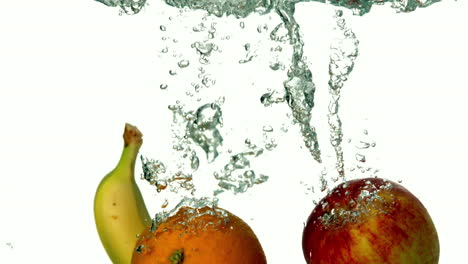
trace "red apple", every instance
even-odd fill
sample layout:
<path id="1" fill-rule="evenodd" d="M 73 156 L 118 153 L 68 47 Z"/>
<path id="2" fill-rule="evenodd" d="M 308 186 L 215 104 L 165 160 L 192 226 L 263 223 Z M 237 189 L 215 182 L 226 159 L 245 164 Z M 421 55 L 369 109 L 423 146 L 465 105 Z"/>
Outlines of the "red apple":
<path id="1" fill-rule="evenodd" d="M 346 182 L 339 185 L 319 202 L 309 217 L 303 233 L 303 251 L 307 264 L 437 264 L 439 257 L 439 245 L 438 236 L 432 220 L 424 206 L 417 198 L 401 185 L 391 181 L 379 178 L 366 178 Z"/>

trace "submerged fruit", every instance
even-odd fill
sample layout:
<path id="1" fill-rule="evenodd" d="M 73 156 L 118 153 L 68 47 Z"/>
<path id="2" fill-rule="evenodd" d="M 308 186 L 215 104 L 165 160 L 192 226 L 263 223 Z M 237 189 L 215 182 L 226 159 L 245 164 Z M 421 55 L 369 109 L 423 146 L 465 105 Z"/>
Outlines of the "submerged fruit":
<path id="1" fill-rule="evenodd" d="M 157 264 L 161 263 L 184 264 L 263 264 L 267 262 L 261 245 L 253 231 L 243 220 L 229 212 L 219 208 L 205 207 L 197 209 L 188 207 L 181 207 L 175 214 L 165 220 L 148 227 L 140 236 L 133 254 L 132 264 Z"/>
<path id="2" fill-rule="evenodd" d="M 437 264 L 439 257 L 439 244 L 437 232 L 429 214 L 420 201 L 404 187 L 394 182 L 378 178 L 368 178 L 349 181 L 338 186 L 319 203 L 310 215 L 303 233 L 303 249 L 306 262 L 310 264 L 360 264 L 375 263 L 398 264 Z"/>
<path id="3" fill-rule="evenodd" d="M 142 133 L 134 126 L 126 123 L 124 133 L 124 147 L 119 161 L 116 167 L 107 175 L 102 179 L 96 191 L 94 203 L 94 213 L 97 230 L 102 243 L 111 261 L 116 264 L 126 264 L 130 263 L 133 248 L 137 240 L 136 235 L 142 232 L 145 227 L 150 223 L 151 219 L 149 215 L 142 196 L 136 183 L 134 173 L 136 157 L 142 144 Z"/>

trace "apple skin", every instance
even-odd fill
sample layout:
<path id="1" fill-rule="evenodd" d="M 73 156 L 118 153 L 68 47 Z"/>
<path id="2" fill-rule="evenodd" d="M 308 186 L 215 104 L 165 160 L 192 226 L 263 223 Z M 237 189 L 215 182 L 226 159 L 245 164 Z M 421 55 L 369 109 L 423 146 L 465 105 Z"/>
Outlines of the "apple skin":
<path id="1" fill-rule="evenodd" d="M 437 232 L 432 220 L 424 206 L 417 198 L 401 185 L 391 181 L 379 178 L 365 178 L 350 181 L 340 184 L 319 202 L 309 217 L 304 229 L 302 242 L 305 259 L 308 264 L 437 264 L 439 259 L 439 242 Z"/>

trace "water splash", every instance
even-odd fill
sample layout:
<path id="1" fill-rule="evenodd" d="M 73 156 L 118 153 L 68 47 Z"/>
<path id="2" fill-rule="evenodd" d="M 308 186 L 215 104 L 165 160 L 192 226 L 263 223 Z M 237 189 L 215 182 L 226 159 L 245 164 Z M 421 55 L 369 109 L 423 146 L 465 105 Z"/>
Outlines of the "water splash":
<path id="1" fill-rule="evenodd" d="M 197 41 L 192 44 L 191 47 L 195 49 L 197 53 L 200 56 L 199 61 L 202 64 L 209 64 L 209 57 L 213 51 L 217 51 L 218 47 L 213 43 L 206 41 Z"/>
<path id="2" fill-rule="evenodd" d="M 344 7 L 352 10 L 355 15 L 361 16 L 367 14 L 371 9 L 373 5 L 383 5 L 390 2 L 390 6 L 398 12 L 410 12 L 416 10 L 417 8 L 421 8 L 429 6 L 435 3 L 440 2 L 440 0 L 358 0 L 354 1 L 344 0 L 304 0 L 300 1 L 296 0 L 295 3 L 304 2 L 317 2 L 329 4 L 340 7 Z"/>
<path id="3" fill-rule="evenodd" d="M 194 192 L 195 190 L 194 185 L 192 181 L 192 175 L 179 172 L 173 174 L 168 172 L 164 163 L 159 160 L 150 159 L 140 156 L 141 159 L 143 172 L 141 177 L 146 180 L 152 185 L 156 187 L 157 192 L 160 192 L 164 190 L 169 187 L 170 192 L 178 193 L 181 189 Z"/>
<path id="4" fill-rule="evenodd" d="M 351 29 L 347 26 L 341 10 L 337 10 L 334 17 L 336 22 L 335 30 L 339 32 L 340 36 L 333 41 L 331 45 L 331 51 L 329 67 L 329 72 L 330 78 L 328 82 L 331 99 L 329 105 L 328 122 L 330 130 L 330 142 L 335 151 L 336 159 L 336 168 L 340 176 L 344 177 L 345 173 L 344 168 L 343 150 L 341 144 L 343 139 L 342 122 L 339 116 L 339 102 L 341 90 L 350 73 L 353 69 L 355 61 L 359 53 L 358 48 L 359 42 Z"/>
<path id="5" fill-rule="evenodd" d="M 224 15 L 232 15 L 238 18 L 243 18 L 253 13 L 266 14 L 284 4 L 293 5 L 303 2 L 318 2 L 335 6 L 347 8 L 353 10 L 353 14 L 362 16 L 370 11 L 373 5 L 382 5 L 387 3 L 398 12 L 411 12 L 419 8 L 427 7 L 442 0 L 358 0 L 354 1 L 344 0 L 164 0 L 166 4 L 174 7 L 183 8 L 188 8 L 194 10 L 204 10 L 213 15 L 220 17 Z M 137 14 L 145 5 L 147 0 L 94 0 L 109 6 L 115 7 L 119 6 L 126 14 Z"/>
<path id="6" fill-rule="evenodd" d="M 345 148 L 348 147 L 347 157 L 348 165 L 346 169 L 346 177 L 349 181 L 349 179 L 357 178 L 378 177 L 380 170 L 376 167 L 376 163 L 378 159 L 375 155 L 376 142 L 369 138 L 369 132 L 365 129 L 357 129 L 353 132 L 356 133 L 357 132 L 353 139 L 348 139 L 346 142 Z M 350 134 L 354 134 L 351 129 Z"/>
<path id="7" fill-rule="evenodd" d="M 178 212 L 180 208 L 185 207 L 191 208 L 187 211 L 193 214 L 187 221 L 190 221 L 198 217 L 208 213 L 220 215 L 225 221 L 229 221 L 228 212 L 218 207 L 218 199 L 205 197 L 199 198 L 195 198 L 183 197 L 180 201 L 175 207 L 168 211 L 163 211 L 156 214 L 152 219 L 152 223 L 150 228 L 151 232 L 155 231 L 159 226 L 159 225 Z M 210 209 L 202 213 L 198 213 L 198 209 L 202 208 L 206 208 Z"/>
<path id="8" fill-rule="evenodd" d="M 188 113 L 193 118 L 190 118 L 187 127 L 187 137 L 191 138 L 194 142 L 204 150 L 206 154 L 208 162 L 213 162 L 218 157 L 219 153 L 218 148 L 222 145 L 223 139 L 219 131 L 219 127 L 222 126 L 222 114 L 220 106 L 215 103 L 211 103 L 200 106 L 195 112 Z"/>
<path id="9" fill-rule="evenodd" d="M 314 105 L 314 101 L 315 85 L 312 80 L 312 74 L 304 60 L 303 53 L 303 42 L 300 33 L 300 28 L 294 17 L 295 6 L 290 3 L 284 3 L 278 6 L 277 12 L 280 16 L 289 35 L 289 42 L 293 49 L 292 59 L 290 68 L 287 73 L 288 78 L 284 83 L 284 87 L 286 91 L 286 100 L 291 109 L 295 121 L 299 124 L 305 145 L 308 149 L 313 157 L 317 162 L 321 162 L 321 153 L 315 128 L 311 125 L 311 112 Z"/>
<path id="10" fill-rule="evenodd" d="M 311 114 L 314 104 L 315 85 L 312 79 L 312 74 L 303 56 L 303 43 L 300 33 L 300 27 L 294 18 L 295 4 L 309 1 L 263 0 L 164 0 L 168 5 L 191 10 L 204 10 L 211 14 L 219 17 L 232 15 L 238 18 L 243 18 L 253 13 L 266 14 L 273 10 L 279 15 L 283 23 L 277 25 L 270 33 L 270 38 L 278 42 L 289 42 L 293 49 L 293 54 L 290 67 L 287 74 L 288 78 L 283 84 L 286 92 L 285 98 L 292 111 L 295 122 L 299 124 L 304 143 L 316 161 L 321 162 L 321 153 L 315 128 L 311 123 L 312 119 Z M 340 48 L 332 48 L 333 53 L 330 64 L 331 78 L 329 84 L 333 100 L 330 106 L 329 122 L 331 129 L 331 142 L 335 149 L 337 157 L 337 169 L 340 175 L 344 174 L 344 166 L 340 144 L 342 139 L 341 124 L 338 114 L 338 107 L 339 91 L 343 82 L 352 69 L 357 51 L 353 53 L 338 52 Z M 310 0 L 352 9 L 356 15 L 362 15 L 368 13 L 374 4 L 384 4 L 390 2 L 392 7 L 400 12 L 410 12 L 419 7 L 426 7 L 440 0 L 359 0 L 355 1 L 339 0 L 328 1 L 324 0 Z M 133 13 L 138 12 L 146 2 L 145 0 L 96 0 L 110 6 L 119 6 L 126 11 L 129 7 Z M 208 58 L 213 50 L 217 50 L 217 46 L 210 42 L 194 42 L 192 46 L 200 56 L 200 64 L 209 64 Z M 343 32 L 347 40 L 351 40 L 357 48 L 357 41 L 352 31 L 346 27 L 342 18 L 342 11 L 338 11 L 336 16 L 338 29 Z M 214 81 L 208 76 L 203 76 L 202 84 L 207 87 L 213 85 Z M 216 30 L 214 22 L 208 30 L 208 39 L 213 39 Z M 255 56 L 248 53 L 245 59 L 239 60 L 240 64 L 251 61 Z M 194 27 L 193 31 L 203 31 L 208 28 L 202 23 L 198 27 Z M 264 25 L 259 25 L 257 31 L 260 33 L 269 28 Z M 349 61 L 348 65 L 338 65 L 346 59 Z M 272 69 L 278 69 L 280 64 L 273 64 Z M 263 101 L 269 103 L 268 99 Z M 241 27 L 246 26 L 241 23 Z"/>
<path id="11" fill-rule="evenodd" d="M 289 106 L 295 123 L 299 125 L 304 144 L 316 161 L 322 162 L 321 152 L 315 128 L 312 123 L 312 110 L 314 106 L 315 86 L 310 69 L 303 54 L 303 43 L 299 26 L 294 17 L 296 3 L 309 1 L 287 0 L 164 0 L 168 5 L 187 10 L 203 10 L 218 17 L 231 15 L 238 18 L 246 17 L 252 13 L 265 14 L 275 11 L 283 22 L 269 28 L 266 24 L 258 25 L 257 30 L 261 35 L 269 31 L 269 38 L 279 44 L 272 52 L 281 52 L 283 43 L 293 48 L 293 54 L 288 68 L 282 63 L 275 60 L 268 65 L 272 71 L 287 70 L 287 78 L 283 83 L 284 91 L 270 91 L 261 96 L 260 101 L 265 106 L 286 102 Z M 221 152 L 217 149 L 222 145 L 223 139 L 219 130 L 222 126 L 221 111 L 220 105 L 206 104 L 201 106 L 195 111 L 185 112 L 180 104 L 168 106 L 175 116 L 172 128 L 176 130 L 173 148 L 180 156 L 176 171 L 171 173 L 161 161 L 142 159 L 144 172 L 142 177 L 154 184 L 158 191 L 168 188 L 174 191 L 184 189 L 193 192 L 192 173 L 200 167 L 200 161 L 193 148 L 192 143 L 204 150 L 209 162 L 213 162 Z M 353 67 L 357 52 L 357 40 L 353 32 L 347 27 L 340 10 L 335 16 L 338 31 L 344 36 L 331 46 L 329 91 L 332 97 L 329 109 L 328 121 L 330 126 L 330 141 L 334 148 L 337 160 L 336 167 L 340 175 L 344 175 L 343 152 L 341 148 L 342 136 L 341 121 L 338 115 L 340 92 L 343 84 Z M 265 150 L 272 150 L 277 146 L 273 140 L 265 144 L 264 148 L 253 149 L 233 155 L 227 165 L 214 176 L 219 183 L 218 193 L 228 189 L 236 193 L 242 193 L 254 185 L 266 181 L 268 176 L 256 173 L 250 167 L 250 159 L 259 155 Z M 203 67 L 198 67 L 200 83 L 193 84 L 195 91 L 199 93 L 200 87 L 212 87 L 216 82 L 205 69 L 210 63 L 212 53 L 219 50 L 213 39 L 218 35 L 215 21 L 208 26 L 202 22 L 192 28 L 193 32 L 206 34 L 207 39 L 193 42 L 191 46 L 198 56 L 198 61 Z M 419 7 L 425 7 L 437 2 L 439 0 L 359 0 L 355 1 L 337 0 L 310 0 L 352 9 L 355 15 L 362 15 L 368 13 L 373 5 L 389 3 L 397 12 L 410 12 Z M 124 14 L 137 14 L 146 4 L 146 0 L 95 0 L 109 6 L 119 6 Z M 169 75 L 178 77 L 197 63 L 197 58 L 188 60 L 179 57 L 176 70 L 172 69 Z M 249 45 L 245 45 L 246 56 L 240 63 L 250 62 L 255 56 Z M 175 48 L 163 47 L 161 53 L 166 55 L 173 51 L 176 58 Z M 321 174 L 322 190 L 329 190 L 324 174 Z M 163 36 L 162 40 L 171 45 L 178 40 Z M 159 25 L 160 32 L 167 33 L 167 26 Z M 343 48 L 345 42 L 351 43 L 351 49 Z M 167 90 L 168 84 L 162 83 L 159 88 Z M 368 169 L 358 164 L 357 169 L 368 171 Z M 242 20 L 238 25 L 245 29 L 245 24 Z M 177 87 L 169 83 L 170 87 Z"/>
<path id="12" fill-rule="evenodd" d="M 139 13 L 146 3 L 146 0 L 94 0 L 96 1 L 111 7 L 120 7 L 123 12 L 129 15 L 131 15 Z"/>
<path id="13" fill-rule="evenodd" d="M 265 175 L 256 173 L 250 169 L 250 165 L 251 159 L 255 158 L 264 153 L 264 149 L 250 143 L 250 141 L 246 141 L 246 145 L 248 146 L 248 150 L 231 156 L 229 161 L 220 172 L 215 172 L 214 176 L 218 181 L 218 185 L 221 189 L 216 190 L 214 193 L 216 195 L 223 192 L 225 190 L 229 190 L 236 194 L 245 192 L 254 185 L 263 183 L 267 181 L 269 177 Z"/>
<path id="14" fill-rule="evenodd" d="M 275 0 L 201 0 L 203 1 L 195 0 L 164 0 L 168 5 L 180 8 L 186 7 L 195 10 L 200 9 L 204 10 L 213 15 L 220 17 L 224 15 L 232 15 L 238 18 L 243 18 L 253 13 L 265 14 L 269 12 L 274 6 Z"/>
<path id="15" fill-rule="evenodd" d="M 286 101 L 285 96 L 286 98 L 285 94 L 282 94 L 277 91 L 271 91 L 273 92 L 269 92 L 262 95 L 260 99 L 260 102 L 266 107 L 270 106 L 274 104 L 282 103 Z"/>
<path id="16" fill-rule="evenodd" d="M 328 203 L 325 198 L 320 201 L 319 205 L 321 205 L 324 213 L 320 220 L 326 228 L 335 225 L 344 225 L 351 222 L 353 223 L 357 223 L 366 217 L 383 214 L 387 214 L 394 210 L 393 205 L 395 198 L 388 193 L 395 187 L 390 181 L 384 180 L 374 183 L 368 180 L 364 185 L 354 189 L 347 190 L 344 192 L 347 198 L 345 198 L 344 204 L 331 201 Z M 334 191 L 340 193 L 346 188 L 348 183 L 343 183 L 335 188 Z"/>
<path id="17" fill-rule="evenodd" d="M 178 62 L 177 65 L 181 68 L 185 68 L 189 66 L 190 64 L 189 60 L 182 60 Z"/>

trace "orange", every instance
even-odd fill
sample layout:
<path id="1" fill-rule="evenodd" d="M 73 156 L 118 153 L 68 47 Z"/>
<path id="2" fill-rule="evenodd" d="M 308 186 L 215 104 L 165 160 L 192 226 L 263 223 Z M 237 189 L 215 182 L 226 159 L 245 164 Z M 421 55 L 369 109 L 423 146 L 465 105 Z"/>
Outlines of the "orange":
<path id="1" fill-rule="evenodd" d="M 151 229 L 151 226 L 146 228 L 140 236 L 135 248 L 132 260 L 132 264 L 255 264 L 266 264 L 266 258 L 260 243 L 252 230 L 242 219 L 223 209 L 207 207 L 196 209 L 188 207 L 181 207 L 175 214 Z"/>

